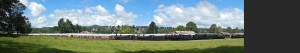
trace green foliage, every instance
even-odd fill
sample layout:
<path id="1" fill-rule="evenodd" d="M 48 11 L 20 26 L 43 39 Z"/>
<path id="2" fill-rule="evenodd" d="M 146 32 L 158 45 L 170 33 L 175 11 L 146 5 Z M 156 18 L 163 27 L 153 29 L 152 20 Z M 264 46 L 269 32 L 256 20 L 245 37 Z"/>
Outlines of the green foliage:
<path id="1" fill-rule="evenodd" d="M 184 26 L 180 25 L 179 24 L 176 28 L 177 31 L 185 31 L 186 30 Z"/>
<path id="2" fill-rule="evenodd" d="M 133 33 L 132 28 L 130 26 L 124 25 L 126 26 L 122 26 L 119 32 L 122 34 L 128 34 Z"/>
<path id="3" fill-rule="evenodd" d="M 66 20 L 66 23 L 62 17 L 58 22 L 58 27 L 61 33 L 78 33 L 83 29 L 77 24 L 75 27 L 69 19 Z"/>
<path id="4" fill-rule="evenodd" d="M 22 25 L 23 29 L 22 27 L 20 33 L 27 34 L 31 32 L 32 31 L 31 24 L 29 21 L 24 22 L 27 23 Z"/>
<path id="5" fill-rule="evenodd" d="M 28 18 L 22 15 L 23 14 L 23 10 L 27 9 L 25 8 L 27 7 L 18 1 L 20 0 L 0 0 L 0 30 L 1 34 L 11 34 L 15 32 L 18 34 L 20 33 L 25 34 L 32 32 L 31 31 L 31 26 L 28 25 L 31 25 L 29 21 L 28 22 Z"/>
<path id="6" fill-rule="evenodd" d="M 75 28 L 72 23 L 69 19 L 67 19 L 65 24 L 67 25 L 65 25 L 66 29 L 66 33 L 71 33 L 75 32 Z"/>
<path id="7" fill-rule="evenodd" d="M 211 33 L 215 33 L 224 32 L 225 29 L 224 29 L 220 26 L 215 25 L 217 24 L 212 24 L 208 31 Z"/>
<path id="8" fill-rule="evenodd" d="M 158 33 L 158 31 L 157 27 L 153 21 L 152 21 L 148 27 L 148 28 L 146 32 L 146 33 L 150 34 L 154 34 Z"/>
<path id="9" fill-rule="evenodd" d="M 244 29 L 241 29 L 240 32 L 243 33 L 244 33 Z"/>
<path id="10" fill-rule="evenodd" d="M 177 30 L 173 27 L 158 27 L 158 32 L 161 33 L 168 33 L 176 31 Z"/>
<path id="11" fill-rule="evenodd" d="M 239 33 L 240 32 L 238 28 L 234 28 L 236 29 L 233 29 L 234 34 L 235 33 Z"/>
<path id="12" fill-rule="evenodd" d="M 219 26 L 217 29 L 217 32 L 223 32 L 224 29 L 223 28 Z"/>
<path id="13" fill-rule="evenodd" d="M 231 27 L 227 27 L 226 30 L 226 32 L 232 33 L 232 28 Z"/>
<path id="14" fill-rule="evenodd" d="M 197 25 L 193 22 L 188 22 L 186 25 L 186 30 L 191 31 L 195 31 L 193 32 L 197 33 L 200 31 L 197 29 Z"/>
<path id="15" fill-rule="evenodd" d="M 65 28 L 66 23 L 64 22 L 64 18 L 61 18 L 58 22 L 58 26 L 59 28 L 61 33 L 63 33 L 67 30 L 65 29 L 66 27 Z"/>
<path id="16" fill-rule="evenodd" d="M 74 31 L 78 33 L 80 33 L 82 31 L 82 27 L 80 25 L 76 24 L 75 26 L 75 30 Z"/>
<path id="17" fill-rule="evenodd" d="M 216 24 L 212 24 L 210 28 L 209 27 L 209 32 L 212 33 L 217 33 L 218 31 L 217 25 Z"/>

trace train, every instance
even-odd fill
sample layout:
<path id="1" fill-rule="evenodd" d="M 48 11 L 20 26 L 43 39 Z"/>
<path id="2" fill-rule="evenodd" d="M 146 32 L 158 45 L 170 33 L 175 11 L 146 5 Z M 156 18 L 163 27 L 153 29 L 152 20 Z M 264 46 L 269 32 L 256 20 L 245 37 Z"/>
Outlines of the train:
<path id="1" fill-rule="evenodd" d="M 211 39 L 217 39 L 234 38 L 244 38 L 244 33 L 203 33 L 187 34 L 89 34 L 73 33 L 66 33 L 62 34 L 58 33 L 59 34 L 28 34 L 31 35 L 40 35 L 57 36 L 65 37 L 82 38 L 89 38 L 98 39 L 115 40 L 194 40 Z"/>
<path id="2" fill-rule="evenodd" d="M 198 34 L 191 35 L 187 34 L 189 35 L 183 34 L 170 34 L 162 35 L 158 35 L 152 34 L 154 35 L 149 35 L 145 36 L 144 34 L 144 36 L 138 35 L 139 36 L 133 35 L 126 35 L 112 36 L 115 38 L 111 38 L 109 39 L 120 40 L 195 40 L 210 39 L 218 39 L 233 38 L 244 38 L 244 34 L 242 33 L 232 33 L 228 34 L 216 33 L 196 33 Z"/>

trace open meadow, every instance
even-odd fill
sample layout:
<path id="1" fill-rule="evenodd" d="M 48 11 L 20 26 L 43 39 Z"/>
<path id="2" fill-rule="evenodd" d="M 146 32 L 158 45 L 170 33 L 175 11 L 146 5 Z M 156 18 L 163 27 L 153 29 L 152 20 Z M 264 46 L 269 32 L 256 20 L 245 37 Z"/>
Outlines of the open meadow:
<path id="1" fill-rule="evenodd" d="M 95 39 L 79 38 L 58 37 L 48 36 L 21 36 L 19 37 L 0 37 L 0 53 L 80 53 L 84 52 L 99 53 L 243 53 L 244 51 L 244 40 L 243 38 L 235 39 L 218 39 L 198 40 L 192 40 L 172 41 L 168 40 L 162 41 L 139 40 L 99 40 Z"/>

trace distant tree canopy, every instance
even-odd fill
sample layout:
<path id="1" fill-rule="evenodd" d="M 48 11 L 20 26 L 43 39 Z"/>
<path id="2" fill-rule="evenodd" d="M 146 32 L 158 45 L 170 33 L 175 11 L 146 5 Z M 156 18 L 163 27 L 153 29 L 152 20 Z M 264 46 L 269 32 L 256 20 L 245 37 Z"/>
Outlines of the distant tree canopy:
<path id="1" fill-rule="evenodd" d="M 237 28 L 233 29 L 230 27 L 225 28 L 227 29 L 220 27 L 222 26 L 217 26 L 216 24 L 212 24 L 208 31 L 211 33 L 216 33 L 223 32 L 236 33 L 243 33 L 244 31 L 244 29 L 241 29 Z"/>
<path id="2" fill-rule="evenodd" d="M 223 31 L 224 29 L 220 26 L 217 27 L 217 32 L 225 32 Z"/>
<path id="3" fill-rule="evenodd" d="M 200 31 L 197 29 L 197 25 L 193 22 L 188 22 L 186 25 L 186 30 L 191 31 L 193 31 L 197 33 Z"/>
<path id="4" fill-rule="evenodd" d="M 31 26 L 30 22 L 29 22 L 27 17 L 22 15 L 24 10 L 26 9 L 26 6 L 19 2 L 21 1 L 17 0 L 0 0 L 0 34 L 9 34 L 9 35 L 14 33 L 15 31 L 18 35 L 19 33 L 26 34 L 27 34 L 31 32 Z"/>
<path id="5" fill-rule="evenodd" d="M 226 30 L 226 32 L 232 33 L 232 28 L 231 27 L 227 27 Z"/>
<path id="6" fill-rule="evenodd" d="M 75 27 L 76 31 L 75 29 L 75 32 L 80 33 L 82 31 L 82 27 L 80 25 L 76 24 Z"/>
<path id="7" fill-rule="evenodd" d="M 184 26 L 180 25 L 179 24 L 176 28 L 177 31 L 185 31 L 186 30 Z"/>
<path id="8" fill-rule="evenodd" d="M 81 27 L 77 24 L 75 27 L 69 19 L 66 20 L 66 23 L 62 17 L 58 22 L 58 27 L 60 32 L 63 33 L 79 33 L 81 31 Z"/>
<path id="9" fill-rule="evenodd" d="M 75 25 L 73 25 L 71 21 L 67 19 L 66 20 L 62 18 L 58 21 L 58 26 L 52 27 L 38 28 L 34 28 L 33 33 L 59 33 L 57 32 L 66 33 L 78 33 L 82 31 L 88 31 L 94 33 L 102 33 L 111 34 L 111 33 L 115 34 L 119 33 L 118 34 L 122 33 L 121 34 L 135 33 L 142 34 L 147 34 L 164 33 L 168 33 L 176 31 L 185 31 L 187 30 L 192 31 L 196 31 L 198 33 L 208 33 L 206 32 L 213 33 L 224 32 L 233 31 L 230 33 L 239 33 L 243 32 L 244 29 L 239 29 L 237 28 L 229 30 L 231 27 L 225 29 L 220 26 L 215 25 L 217 24 L 212 24 L 210 28 L 197 28 L 196 24 L 192 22 L 187 23 L 186 26 L 186 28 L 184 25 L 180 25 L 176 27 L 157 27 L 154 22 L 152 22 L 148 25 L 150 26 L 142 26 L 128 25 L 106 26 L 100 26 L 96 25 L 88 26 L 81 26 L 77 24 Z"/>
<path id="10" fill-rule="evenodd" d="M 211 33 L 215 33 L 219 32 L 218 29 L 218 28 L 216 24 L 212 24 L 209 29 L 210 34 Z"/>
<path id="11" fill-rule="evenodd" d="M 232 31 L 236 33 L 240 32 L 241 31 L 237 28 L 233 29 Z"/>
<path id="12" fill-rule="evenodd" d="M 125 25 L 126 26 L 122 26 L 119 32 L 122 34 L 128 34 L 133 33 L 132 28 L 132 27 Z"/>
<path id="13" fill-rule="evenodd" d="M 153 21 L 152 21 L 148 27 L 148 28 L 146 32 L 146 33 L 150 34 L 154 34 L 158 33 L 157 27 Z"/>

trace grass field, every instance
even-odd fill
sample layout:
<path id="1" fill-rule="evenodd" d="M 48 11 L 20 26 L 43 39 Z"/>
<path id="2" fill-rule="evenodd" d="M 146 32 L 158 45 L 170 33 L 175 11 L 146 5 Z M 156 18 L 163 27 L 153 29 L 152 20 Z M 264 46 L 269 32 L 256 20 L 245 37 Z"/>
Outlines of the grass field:
<path id="1" fill-rule="evenodd" d="M 0 53 L 81 53 L 85 52 L 98 53 L 243 53 L 244 51 L 244 39 L 219 39 L 201 40 L 197 40 L 177 41 L 151 41 L 131 40 L 96 40 L 94 39 L 76 38 L 58 37 L 44 36 L 22 36 L 18 37 L 0 37 Z"/>

